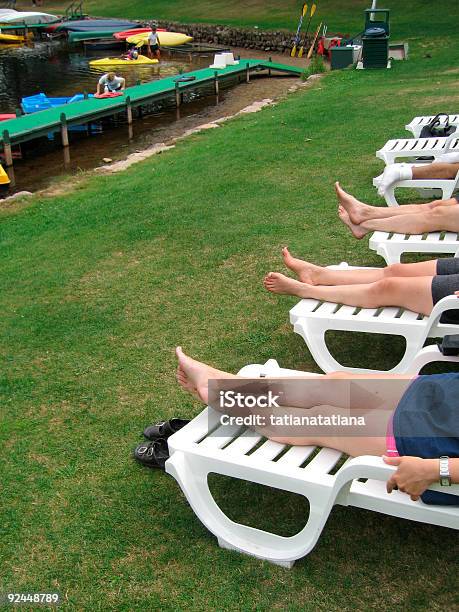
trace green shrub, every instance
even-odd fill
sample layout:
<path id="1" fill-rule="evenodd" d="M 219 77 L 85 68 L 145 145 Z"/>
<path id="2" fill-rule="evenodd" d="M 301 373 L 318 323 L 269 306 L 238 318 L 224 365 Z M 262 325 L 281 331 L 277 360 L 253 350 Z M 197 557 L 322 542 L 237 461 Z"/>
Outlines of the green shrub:
<path id="1" fill-rule="evenodd" d="M 326 72 L 326 67 L 323 60 L 322 56 L 316 55 L 311 59 L 310 65 L 305 69 L 302 75 L 302 80 L 306 80 L 310 76 L 314 74 L 318 74 Z"/>

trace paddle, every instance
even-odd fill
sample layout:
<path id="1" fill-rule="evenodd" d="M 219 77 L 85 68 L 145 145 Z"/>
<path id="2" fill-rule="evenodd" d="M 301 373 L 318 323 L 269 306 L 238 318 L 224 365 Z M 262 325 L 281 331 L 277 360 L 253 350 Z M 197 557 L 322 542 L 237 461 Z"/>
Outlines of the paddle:
<path id="1" fill-rule="evenodd" d="M 303 19 L 306 14 L 308 9 L 308 5 L 305 3 L 302 8 L 299 22 L 296 34 L 294 40 L 294 44 L 291 51 L 291 57 L 295 57 L 296 53 L 297 47 L 300 41 L 300 32 L 302 25 Z"/>
<path id="2" fill-rule="evenodd" d="M 304 51 L 304 46 L 306 42 L 308 33 L 312 18 L 314 15 L 316 11 L 316 4 L 312 3 L 311 10 L 309 18 L 304 37 L 303 42 L 303 43 L 300 48 L 298 53 L 298 57 L 302 58 Z"/>
<path id="3" fill-rule="evenodd" d="M 307 59 L 310 59 L 313 53 L 314 48 L 321 28 L 322 26 L 322 22 L 321 22 L 318 27 L 314 36 L 314 38 L 311 46 L 309 50 L 307 55 Z"/>

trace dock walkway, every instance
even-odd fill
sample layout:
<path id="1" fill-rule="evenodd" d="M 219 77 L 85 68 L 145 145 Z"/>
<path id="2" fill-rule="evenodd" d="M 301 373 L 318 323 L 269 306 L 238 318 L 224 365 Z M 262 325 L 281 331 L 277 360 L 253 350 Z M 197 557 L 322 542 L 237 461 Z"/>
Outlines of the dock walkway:
<path id="1" fill-rule="evenodd" d="M 265 70 L 296 75 L 300 76 L 305 69 L 264 60 L 243 59 L 236 65 L 217 70 L 210 68 L 201 69 L 181 75 L 174 76 L 127 88 L 122 96 L 106 99 L 89 98 L 81 101 L 56 107 L 2 122 L 1 127 L 0 142 L 3 146 L 8 165 L 9 152 L 11 145 L 25 142 L 39 137 L 46 136 L 48 132 L 61 130 L 64 147 L 68 144 L 67 126 L 88 123 L 123 112 L 127 113 L 128 123 L 132 123 L 132 108 L 157 101 L 175 95 L 179 105 L 182 92 L 194 89 L 206 84 L 214 83 L 218 93 L 218 83 L 235 76 L 245 75 L 247 81 L 251 73 Z M 181 77 L 196 77 L 192 80 L 177 83 L 176 78 Z"/>

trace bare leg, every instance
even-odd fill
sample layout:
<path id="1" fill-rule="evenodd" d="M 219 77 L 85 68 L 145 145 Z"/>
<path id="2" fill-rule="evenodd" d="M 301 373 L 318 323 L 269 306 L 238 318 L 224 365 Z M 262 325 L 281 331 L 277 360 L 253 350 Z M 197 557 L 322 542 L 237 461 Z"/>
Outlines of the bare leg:
<path id="1" fill-rule="evenodd" d="M 427 179 L 431 178 L 438 179 L 454 179 L 459 171 L 459 163 L 432 162 L 434 163 L 415 166 L 412 166 L 413 179 Z"/>
<path id="2" fill-rule="evenodd" d="M 347 285 L 371 283 L 389 277 L 433 276 L 436 274 L 437 260 L 432 260 L 409 264 L 396 264 L 383 268 L 348 270 L 336 270 L 315 265 L 292 256 L 287 247 L 284 247 L 282 252 L 285 265 L 297 275 L 300 281 L 309 285 Z"/>
<path id="3" fill-rule="evenodd" d="M 438 200 L 422 204 L 407 204 L 397 207 L 387 207 L 371 206 L 360 201 L 350 194 L 343 190 L 339 182 L 335 182 L 335 190 L 337 194 L 339 205 L 345 209 L 349 216 L 351 222 L 358 225 L 367 220 L 379 219 L 383 219 L 396 216 L 429 211 L 437 207 L 442 206 L 458 205 L 458 202 L 454 197 L 447 200 Z"/>
<path id="4" fill-rule="evenodd" d="M 267 290 L 276 293 L 296 296 L 304 299 L 308 298 L 365 308 L 375 308 L 387 306 L 394 306 L 404 308 L 427 315 L 431 312 L 433 306 L 431 290 L 432 276 L 421 277 L 387 278 L 368 284 L 327 286 L 309 285 L 287 277 L 281 274 L 271 272 L 265 277 L 264 285 Z"/>
<path id="5" fill-rule="evenodd" d="M 358 415 L 364 414 L 373 432 L 381 425 L 381 415 L 385 413 L 391 414 L 411 381 L 412 377 L 385 373 L 380 375 L 366 374 L 353 374 L 340 372 L 328 374 L 299 377 L 275 377 L 272 381 L 288 381 L 292 382 L 307 381 L 308 385 L 303 387 L 302 403 L 293 408 L 288 405 L 278 413 L 285 414 L 287 409 L 298 415 L 304 414 L 303 408 L 310 408 L 309 415 L 321 414 L 325 415 L 332 410 L 341 416 L 353 414 Z M 208 400 L 208 380 L 225 379 L 244 380 L 244 377 L 229 374 L 188 357 L 178 346 L 176 352 L 179 363 L 177 376 L 180 386 L 195 396 L 195 389 L 200 388 L 200 398 L 205 404 Z M 288 385 L 284 385 L 288 393 L 282 395 L 282 404 L 289 403 Z M 291 395 L 298 394 L 298 385 L 292 385 L 294 389 Z M 384 423 L 384 433 L 386 428 Z"/>
<path id="6" fill-rule="evenodd" d="M 408 377 L 384 374 L 376 378 L 372 375 L 358 375 L 333 373 L 328 375 L 317 376 L 317 380 L 321 382 L 319 400 L 322 405 L 317 405 L 310 409 L 309 416 L 320 415 L 326 416 L 333 415 L 345 416 L 349 417 L 353 414 L 360 414 L 362 409 L 368 408 L 370 394 L 377 396 L 381 393 L 388 393 L 388 384 L 382 386 L 378 383 L 403 379 L 398 387 L 398 392 L 388 396 L 384 404 L 391 403 L 390 410 L 386 407 L 382 410 L 369 411 L 365 417 L 367 425 L 371 427 L 371 431 L 386 431 L 388 421 L 400 398 L 410 381 Z M 352 436 L 317 436 L 301 435 L 302 431 L 296 430 L 296 435 L 286 438 L 269 436 L 278 442 L 296 445 L 314 445 L 334 448 L 353 456 L 365 454 L 381 455 L 386 451 L 385 436 L 378 437 Z M 195 389 L 200 389 L 199 397 L 203 402 L 207 404 L 208 392 L 207 387 L 209 379 L 242 378 L 215 369 L 203 363 L 197 361 L 184 354 L 181 348 L 177 346 L 176 353 L 179 361 L 178 372 L 178 380 L 180 385 L 192 394 Z M 342 397 L 338 397 L 338 405 L 334 405 L 328 402 L 334 401 L 338 388 L 324 382 L 342 378 L 342 382 L 356 381 L 360 384 L 368 380 L 368 392 L 359 398 L 358 394 L 354 394 L 353 406 L 342 406 Z M 285 414 L 291 410 L 293 414 L 304 414 L 302 410 L 286 408 L 281 413 Z M 305 398 L 308 406 L 310 398 Z M 310 376 L 305 379 L 311 381 Z"/>
<path id="7" fill-rule="evenodd" d="M 387 425 L 396 407 L 394 404 L 392 411 L 375 411 L 373 419 L 371 411 L 365 417 L 366 426 L 371 433 L 382 431 L 380 436 L 352 435 L 320 435 L 308 432 L 306 427 L 297 427 L 292 435 L 283 435 L 279 437 L 275 434 L 269 436 L 271 440 L 284 444 L 306 446 L 315 446 L 331 448 L 352 456 L 372 455 L 381 456 L 387 452 L 386 437 Z M 316 416 L 321 415 L 325 417 L 334 415 L 342 417 L 349 417 L 354 414 L 361 415 L 360 411 L 355 411 L 331 405 L 322 405 L 308 410 L 308 416 Z"/>
<path id="8" fill-rule="evenodd" d="M 422 210 L 414 213 L 383 218 L 366 220 L 357 225 L 351 221 L 349 215 L 343 207 L 340 207 L 338 213 L 342 222 L 347 225 L 355 237 L 359 239 L 363 237 L 370 231 L 377 231 L 394 232 L 404 234 L 422 234 L 426 232 L 441 231 L 459 232 L 459 207 L 445 206 L 439 206 L 429 210 Z"/>

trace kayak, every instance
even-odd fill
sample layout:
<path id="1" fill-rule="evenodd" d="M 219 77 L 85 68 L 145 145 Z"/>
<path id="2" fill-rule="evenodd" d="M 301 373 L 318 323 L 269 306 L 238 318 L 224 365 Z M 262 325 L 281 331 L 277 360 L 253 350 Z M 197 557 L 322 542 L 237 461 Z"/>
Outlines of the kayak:
<path id="1" fill-rule="evenodd" d="M 114 65 L 125 66 L 148 65 L 157 64 L 159 60 L 155 59 L 151 59 L 143 55 L 139 55 L 137 59 L 108 58 L 104 58 L 90 61 L 89 64 L 92 66 L 109 66 Z"/>
<path id="2" fill-rule="evenodd" d="M 88 40 L 93 40 L 108 39 L 113 40 L 114 33 L 119 30 L 107 29 L 101 30 L 91 30 L 75 32 L 68 32 L 68 39 L 69 43 L 73 43 L 80 42 Z"/>
<path id="3" fill-rule="evenodd" d="M 23 43 L 25 42 L 25 38 L 24 36 L 20 36 L 4 34 L 0 33 L 0 44 L 14 44 Z"/>
<path id="4" fill-rule="evenodd" d="M 10 183 L 10 179 L 8 175 L 4 169 L 3 166 L 0 165 L 0 185 L 9 185 Z"/>
<path id="5" fill-rule="evenodd" d="M 13 25 L 17 24 L 21 26 L 25 25 L 28 26 L 34 26 L 58 22 L 60 20 L 57 16 L 50 14 L 38 12 L 26 12 L 9 10 L 11 11 L 4 12 L 0 14 L 0 23 L 7 25 Z"/>
<path id="6" fill-rule="evenodd" d="M 56 29 L 59 31 L 87 32 L 93 30 L 99 31 L 104 30 L 121 31 L 130 28 L 134 28 L 138 25 L 135 21 L 116 19 L 85 19 L 83 20 L 72 20 L 60 23 Z"/>
<path id="7" fill-rule="evenodd" d="M 151 28 L 138 28 L 114 33 L 114 38 L 118 40 L 125 40 L 130 37 L 133 36 L 148 33 L 148 35 L 151 31 Z M 157 32 L 165 32 L 166 30 L 161 28 L 157 28 Z"/>
<path id="8" fill-rule="evenodd" d="M 183 33 L 169 32 L 160 32 L 158 35 L 160 46 L 166 46 L 170 47 L 182 45 L 192 41 L 192 37 L 189 36 Z M 147 44 L 148 33 L 141 34 L 135 35 L 127 38 L 127 43 L 134 44 L 139 47 Z"/>

